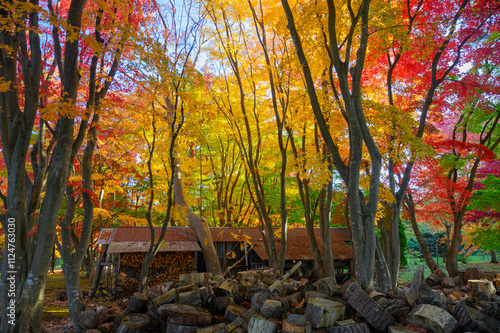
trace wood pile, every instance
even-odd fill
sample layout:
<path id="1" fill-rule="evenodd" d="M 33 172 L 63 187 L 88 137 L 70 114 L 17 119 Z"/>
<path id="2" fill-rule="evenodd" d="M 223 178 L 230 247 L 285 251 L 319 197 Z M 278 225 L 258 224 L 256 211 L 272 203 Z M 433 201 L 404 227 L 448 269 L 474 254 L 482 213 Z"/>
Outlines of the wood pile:
<path id="1" fill-rule="evenodd" d="M 143 293 L 136 293 L 130 298 L 106 308 L 89 309 L 81 314 L 81 321 L 77 320 L 72 330 L 77 333 L 84 332 L 125 333 L 150 332 L 183 333 L 218 333 L 227 332 L 270 333 L 278 332 L 289 333 L 333 333 L 380 332 L 401 333 L 414 331 L 447 333 L 464 332 L 500 332 L 500 294 L 497 290 L 500 274 L 483 275 L 478 272 L 464 272 L 460 275 L 470 277 L 466 283 L 460 277 L 454 286 L 450 287 L 450 280 L 444 275 L 436 279 L 432 277 L 430 286 L 423 274 L 423 266 L 418 269 L 411 285 L 390 293 L 385 293 L 372 288 L 363 289 L 354 278 L 339 286 L 331 278 L 311 281 L 291 273 L 299 264 L 290 272 L 283 276 L 271 269 L 261 268 L 239 273 L 235 276 L 228 278 L 199 273 L 184 274 L 181 279 L 168 281 L 151 287 Z M 441 272 L 434 272 L 438 277 Z"/>
<path id="2" fill-rule="evenodd" d="M 153 259 L 148 272 L 147 286 L 150 287 L 169 280 L 177 280 L 181 274 L 191 272 L 196 269 L 195 253 L 191 252 L 159 252 Z M 117 290 L 121 296 L 128 296 L 138 290 L 142 266 L 146 253 L 138 252 L 136 253 L 122 253 L 120 257 L 120 271 L 117 277 Z"/>

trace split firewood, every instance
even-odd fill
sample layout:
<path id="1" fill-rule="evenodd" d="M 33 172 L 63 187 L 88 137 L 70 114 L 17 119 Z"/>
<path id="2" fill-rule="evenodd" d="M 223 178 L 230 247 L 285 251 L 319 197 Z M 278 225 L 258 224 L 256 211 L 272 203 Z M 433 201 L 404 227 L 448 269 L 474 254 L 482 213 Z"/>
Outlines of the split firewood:
<path id="1" fill-rule="evenodd" d="M 188 290 L 190 286 L 192 288 L 196 285 L 192 284 L 190 285 L 189 285 L 171 289 L 162 295 L 154 299 L 153 301 L 160 304 L 165 304 L 174 301 L 179 290 Z"/>
<path id="2" fill-rule="evenodd" d="M 216 331 L 215 333 L 223 333 L 230 332 L 240 326 L 247 321 L 257 312 L 258 312 L 263 305 L 266 299 L 268 299 L 272 291 L 273 291 L 281 284 L 293 274 L 301 265 L 303 261 L 299 261 L 292 269 L 275 282 L 260 295 L 257 300 L 253 307 L 248 310 L 245 314 L 239 317 L 228 325 Z"/>
<path id="3" fill-rule="evenodd" d="M 143 313 L 147 311 L 147 305 L 148 299 L 145 293 L 141 293 L 137 292 L 131 296 L 129 301 L 127 305 L 128 310 L 135 313 Z"/>
<path id="4" fill-rule="evenodd" d="M 139 315 L 128 316 L 124 318 L 119 328 L 118 327 L 117 333 L 140 333 L 144 332 L 149 321 L 149 317 L 143 314 L 137 314 Z"/>
<path id="5" fill-rule="evenodd" d="M 375 328 L 380 331 L 386 331 L 388 327 L 396 324 L 396 320 L 387 312 L 372 299 L 361 289 L 357 289 L 349 299 L 348 303 L 370 323 Z"/>

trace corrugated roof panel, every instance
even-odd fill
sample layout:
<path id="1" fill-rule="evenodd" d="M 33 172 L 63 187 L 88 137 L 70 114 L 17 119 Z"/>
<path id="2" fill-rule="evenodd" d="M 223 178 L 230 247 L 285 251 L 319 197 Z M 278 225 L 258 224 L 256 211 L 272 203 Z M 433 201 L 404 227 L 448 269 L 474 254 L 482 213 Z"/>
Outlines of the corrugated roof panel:
<path id="1" fill-rule="evenodd" d="M 245 235 L 250 237 L 250 242 L 255 245 L 254 249 L 262 259 L 267 260 L 267 256 L 263 242 L 262 235 L 258 228 L 239 228 L 232 227 L 228 228 L 210 228 L 213 240 L 216 242 L 237 242 L 238 235 Z M 99 238 L 112 243 L 117 242 L 142 242 L 148 245 L 141 245 L 140 249 L 133 250 L 133 252 L 144 252 L 148 249 L 150 238 L 150 232 L 148 227 L 116 227 L 113 234 L 109 234 L 109 230 L 103 229 Z M 294 228 L 288 230 L 287 260 L 313 260 L 313 255 L 308 242 L 307 230 L 304 228 Z M 344 242 L 350 240 L 347 228 L 331 228 L 331 237 L 334 260 L 353 258 L 353 251 L 351 247 Z M 188 242 L 197 243 L 198 239 L 194 231 L 188 227 L 167 227 L 164 239 L 167 243 L 173 243 L 177 242 L 184 243 Z M 321 238 L 319 228 L 315 228 L 314 233 L 317 242 L 321 249 Z M 155 235 L 159 236 L 161 228 L 155 228 Z M 280 248 L 280 240 L 276 239 L 277 248 Z M 195 251 L 186 249 L 178 251 Z M 127 252 L 125 247 L 122 252 Z M 120 252 L 114 249 L 114 253 Z"/>
<path id="2" fill-rule="evenodd" d="M 116 229 L 117 228 L 102 228 L 98 238 L 97 243 L 99 245 L 104 245 L 109 244 L 109 243 L 113 236 Z"/>
<path id="3" fill-rule="evenodd" d="M 147 252 L 150 246 L 150 242 L 144 242 L 140 241 L 132 242 L 122 241 L 124 242 L 110 242 L 108 249 L 108 253 L 116 253 L 139 252 Z M 165 242 L 160 246 L 159 252 L 197 252 L 201 251 L 200 245 L 196 242 Z"/>

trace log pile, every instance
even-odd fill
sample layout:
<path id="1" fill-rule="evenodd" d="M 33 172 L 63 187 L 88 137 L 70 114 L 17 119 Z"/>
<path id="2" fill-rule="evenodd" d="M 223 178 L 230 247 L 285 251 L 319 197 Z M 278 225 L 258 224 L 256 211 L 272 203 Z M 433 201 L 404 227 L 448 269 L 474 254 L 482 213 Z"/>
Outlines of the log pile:
<path id="1" fill-rule="evenodd" d="M 427 279 L 434 286 L 430 287 L 424 276 L 422 267 L 418 269 L 411 285 L 387 294 L 373 288 L 364 289 L 354 278 L 339 286 L 333 279 L 321 279 L 313 282 L 290 273 L 283 276 L 271 269 L 261 268 L 239 273 L 232 277 L 196 273 L 184 274 L 181 279 L 171 280 L 152 287 L 142 293 L 135 293 L 130 299 L 99 310 L 87 310 L 71 330 L 78 333 L 99 331 L 109 333 L 120 332 L 213 333 L 231 332 L 266 333 L 283 332 L 296 333 L 403 332 L 500 332 L 500 294 L 494 285 L 500 278 L 500 274 L 481 275 L 469 274 L 471 278 L 465 283 L 459 279 L 453 288 L 449 286 L 450 280 L 433 272 L 440 279 Z"/>
<path id="2" fill-rule="evenodd" d="M 147 286 L 149 287 L 160 284 L 166 281 L 179 279 L 180 274 L 191 272 L 196 269 L 195 254 L 192 252 L 159 252 L 153 259 L 148 272 Z M 117 277 L 117 289 L 121 296 L 128 296 L 138 290 L 142 266 L 145 257 L 145 253 L 140 252 L 136 253 L 122 253 L 120 257 L 120 271 Z"/>

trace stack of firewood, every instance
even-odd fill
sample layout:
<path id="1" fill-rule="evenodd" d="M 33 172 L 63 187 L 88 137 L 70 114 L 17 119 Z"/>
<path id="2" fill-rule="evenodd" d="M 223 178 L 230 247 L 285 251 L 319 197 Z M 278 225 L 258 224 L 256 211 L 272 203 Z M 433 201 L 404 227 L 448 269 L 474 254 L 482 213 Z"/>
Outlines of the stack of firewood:
<path id="1" fill-rule="evenodd" d="M 147 284 L 148 287 L 170 280 L 178 279 L 181 274 L 190 272 L 195 269 L 195 257 L 194 253 L 182 252 L 159 252 L 154 258 L 149 268 Z M 122 253 L 120 259 L 120 271 L 117 280 L 117 290 L 125 295 L 130 295 L 137 290 L 140 279 L 142 265 L 145 255 L 144 253 Z"/>

